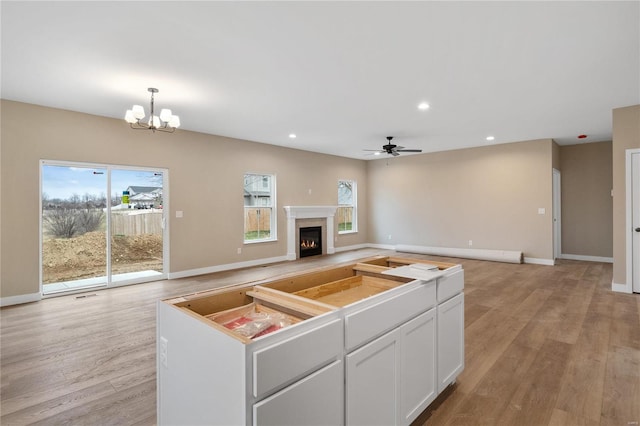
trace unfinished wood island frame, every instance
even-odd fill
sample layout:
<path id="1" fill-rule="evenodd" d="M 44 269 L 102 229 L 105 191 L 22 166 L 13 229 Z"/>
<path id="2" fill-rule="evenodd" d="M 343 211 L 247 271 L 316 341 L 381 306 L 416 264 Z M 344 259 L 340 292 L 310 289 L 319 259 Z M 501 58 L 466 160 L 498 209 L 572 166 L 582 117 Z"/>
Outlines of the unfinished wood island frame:
<path id="1" fill-rule="evenodd" d="M 337 425 L 410 424 L 464 369 L 464 271 L 460 265 L 389 256 L 375 256 L 354 262 L 321 268 L 262 281 L 187 295 L 157 302 L 158 424 L 257 425 Z M 436 266 L 429 271 L 425 264 Z"/>

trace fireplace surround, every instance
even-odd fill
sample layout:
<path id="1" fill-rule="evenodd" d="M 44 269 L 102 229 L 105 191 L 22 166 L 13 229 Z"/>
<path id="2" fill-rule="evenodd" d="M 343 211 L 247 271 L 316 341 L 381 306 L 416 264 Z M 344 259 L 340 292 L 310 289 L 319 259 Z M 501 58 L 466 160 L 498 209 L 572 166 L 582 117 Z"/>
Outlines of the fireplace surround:
<path id="1" fill-rule="evenodd" d="M 284 209 L 286 213 L 287 221 L 287 260 L 294 260 L 298 258 L 298 253 L 299 249 L 297 241 L 298 234 L 296 228 L 296 222 L 303 219 L 324 219 L 325 231 L 326 238 L 323 239 L 323 253 L 330 254 L 335 253 L 334 240 L 334 217 L 337 210 L 337 206 L 285 206 Z"/>

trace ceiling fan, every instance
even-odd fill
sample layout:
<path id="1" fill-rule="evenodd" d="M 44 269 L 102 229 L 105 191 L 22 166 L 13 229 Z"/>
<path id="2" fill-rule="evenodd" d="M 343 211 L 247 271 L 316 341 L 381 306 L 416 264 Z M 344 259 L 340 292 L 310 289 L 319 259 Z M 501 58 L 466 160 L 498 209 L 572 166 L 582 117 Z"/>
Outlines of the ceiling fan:
<path id="1" fill-rule="evenodd" d="M 386 138 L 388 142 L 387 144 L 382 146 L 382 150 L 364 150 L 367 151 L 375 151 L 375 156 L 381 153 L 385 153 L 389 154 L 393 156 L 399 156 L 401 152 L 414 152 L 418 153 L 423 151 L 420 149 L 405 149 L 404 147 L 396 145 L 392 143 L 393 136 L 387 136 Z"/>

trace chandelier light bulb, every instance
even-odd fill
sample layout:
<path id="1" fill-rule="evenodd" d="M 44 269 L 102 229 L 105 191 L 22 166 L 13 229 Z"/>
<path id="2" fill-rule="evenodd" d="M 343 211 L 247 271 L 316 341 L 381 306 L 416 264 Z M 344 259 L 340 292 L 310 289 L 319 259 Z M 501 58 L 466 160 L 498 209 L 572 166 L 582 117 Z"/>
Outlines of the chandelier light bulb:
<path id="1" fill-rule="evenodd" d="M 160 115 L 160 119 L 161 121 L 166 123 L 169 122 L 172 116 L 172 113 L 170 109 L 162 109 Z"/>
<path id="2" fill-rule="evenodd" d="M 180 120 L 178 116 L 173 115 L 171 110 L 167 108 L 161 110 L 159 116 L 154 114 L 154 95 L 160 91 L 156 88 L 148 88 L 148 92 L 151 92 L 149 119 L 145 122 L 140 122 L 145 116 L 144 108 L 139 105 L 134 105 L 131 109 L 126 111 L 125 120 L 129 124 L 132 129 L 141 130 L 148 130 L 166 132 L 170 133 L 174 132 L 176 128 L 180 126 Z"/>
<path id="3" fill-rule="evenodd" d="M 136 123 L 137 119 L 135 118 L 132 110 L 127 110 L 125 116 L 125 121 L 130 124 Z"/>
<path id="4" fill-rule="evenodd" d="M 140 105 L 134 105 L 132 109 L 133 117 L 134 117 L 138 120 L 142 119 L 145 115 L 144 108 Z"/>
<path id="5" fill-rule="evenodd" d="M 180 120 L 179 116 L 173 115 L 172 115 L 168 123 L 169 126 L 173 128 L 178 128 L 180 125 Z"/>

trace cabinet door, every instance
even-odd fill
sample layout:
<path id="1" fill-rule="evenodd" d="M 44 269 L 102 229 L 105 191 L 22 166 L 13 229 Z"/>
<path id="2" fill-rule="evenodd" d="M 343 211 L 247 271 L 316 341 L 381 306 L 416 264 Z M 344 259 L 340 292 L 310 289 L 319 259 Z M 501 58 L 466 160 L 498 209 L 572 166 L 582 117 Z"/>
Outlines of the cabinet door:
<path id="1" fill-rule="evenodd" d="M 464 294 L 462 293 L 442 304 L 438 305 L 437 310 L 438 346 L 438 393 L 442 392 L 446 387 L 454 381 L 464 368 Z"/>
<path id="2" fill-rule="evenodd" d="M 397 329 L 386 334 L 346 356 L 346 423 L 351 426 L 360 425 L 372 426 L 377 425 L 389 426 L 397 423 L 397 409 L 400 363 L 399 330 Z"/>
<path id="3" fill-rule="evenodd" d="M 255 404 L 253 408 L 253 425 L 265 425 L 284 426 L 315 425 L 321 426 L 330 425 L 342 425 L 344 421 L 343 370 L 342 361 L 336 361 L 273 395 Z"/>
<path id="4" fill-rule="evenodd" d="M 437 397 L 436 362 L 437 329 L 436 324 L 436 309 L 433 308 L 407 323 L 400 328 L 401 338 L 401 375 L 400 379 L 401 387 L 400 400 L 401 400 L 399 424 L 408 425 Z"/>

